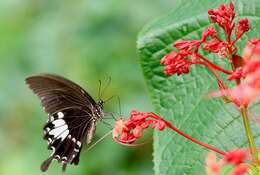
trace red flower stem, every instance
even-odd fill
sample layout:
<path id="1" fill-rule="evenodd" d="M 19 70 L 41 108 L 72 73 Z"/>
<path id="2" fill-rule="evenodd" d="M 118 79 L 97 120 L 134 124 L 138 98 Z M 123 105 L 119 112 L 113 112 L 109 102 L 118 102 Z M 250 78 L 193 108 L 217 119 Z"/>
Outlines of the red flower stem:
<path id="1" fill-rule="evenodd" d="M 242 34 L 238 36 L 238 38 L 237 36 L 235 40 L 231 42 L 231 46 L 232 46 L 241 38 Z"/>
<path id="2" fill-rule="evenodd" d="M 161 117 L 157 115 L 156 114 L 151 112 L 152 113 L 148 113 L 150 114 L 152 118 L 158 119 L 164 122 L 168 128 L 169 128 L 182 136 L 196 144 L 197 144 L 207 149 L 211 150 L 224 156 L 226 153 L 226 152 L 219 150 L 219 149 L 209 145 L 190 136 L 186 134 L 172 125 L 172 124 L 168 122 Z"/>
<path id="3" fill-rule="evenodd" d="M 223 89 L 227 89 L 225 88 L 227 87 L 219 76 L 215 71 L 216 70 L 212 68 L 211 65 L 209 65 L 203 62 L 202 63 L 200 62 L 197 64 L 201 64 L 207 67 L 208 69 L 209 67 L 209 69 L 215 77 L 216 78 L 218 82 L 219 88 L 223 90 Z"/>
<path id="4" fill-rule="evenodd" d="M 221 67 L 211 62 L 204 57 L 199 54 L 196 54 L 196 58 L 197 57 L 203 60 L 204 61 L 213 68 L 226 74 L 232 74 L 232 72 L 224 69 Z"/>

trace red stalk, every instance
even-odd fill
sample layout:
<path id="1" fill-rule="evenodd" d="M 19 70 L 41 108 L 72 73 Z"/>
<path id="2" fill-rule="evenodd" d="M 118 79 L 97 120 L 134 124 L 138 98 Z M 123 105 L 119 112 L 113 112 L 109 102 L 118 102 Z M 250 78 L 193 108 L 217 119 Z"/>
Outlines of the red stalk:
<path id="1" fill-rule="evenodd" d="M 232 74 L 232 72 L 224 69 L 221 67 L 211 62 L 204 57 L 199 54 L 196 54 L 196 58 L 197 57 L 201 59 L 207 63 L 209 65 L 216 70 L 217 70 L 229 75 L 230 74 Z"/>
<path id="2" fill-rule="evenodd" d="M 172 125 L 172 124 L 168 122 L 159 116 L 154 113 L 150 112 L 150 117 L 160 120 L 164 122 L 165 122 L 166 126 L 177 133 L 189 140 L 196 144 L 200 145 L 200 146 L 213 151 L 220 154 L 224 156 L 225 154 L 226 156 L 226 152 L 219 150 L 219 149 L 207 144 L 192 137 L 186 134 Z"/>

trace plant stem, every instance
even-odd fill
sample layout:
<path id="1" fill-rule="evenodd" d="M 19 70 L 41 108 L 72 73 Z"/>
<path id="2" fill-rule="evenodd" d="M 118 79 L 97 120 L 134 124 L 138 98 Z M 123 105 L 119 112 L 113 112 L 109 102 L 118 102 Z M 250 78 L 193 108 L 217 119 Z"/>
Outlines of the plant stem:
<path id="1" fill-rule="evenodd" d="M 249 121 L 248 117 L 247 108 L 246 106 L 242 106 L 240 111 L 242 115 L 243 121 L 244 126 L 246 135 L 248 140 L 249 147 L 252 157 L 254 163 L 259 163 L 258 157 L 258 153 L 254 142 L 254 138 L 251 130 Z"/>
<path id="2" fill-rule="evenodd" d="M 219 149 L 207 144 L 192 137 L 183 132 L 174 126 L 170 123 L 154 113 L 150 113 L 151 117 L 152 117 L 156 119 L 158 119 L 164 122 L 168 128 L 172 129 L 172 130 L 181 135 L 187 139 L 193 142 L 194 143 L 199 145 L 205 148 L 220 154 L 224 156 L 226 153 L 226 152 L 219 150 Z"/>
<path id="3" fill-rule="evenodd" d="M 229 75 L 230 74 L 233 72 L 226 70 L 223 68 L 211 62 L 201 55 L 200 54 L 196 54 L 197 57 L 204 61 L 213 68 L 224 73 Z"/>

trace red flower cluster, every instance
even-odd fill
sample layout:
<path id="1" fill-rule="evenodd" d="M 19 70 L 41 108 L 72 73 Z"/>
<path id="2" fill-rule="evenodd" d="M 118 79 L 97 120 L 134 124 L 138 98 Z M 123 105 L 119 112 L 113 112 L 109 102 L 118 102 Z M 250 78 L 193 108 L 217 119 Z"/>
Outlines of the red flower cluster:
<path id="1" fill-rule="evenodd" d="M 241 19 L 239 22 L 235 32 L 236 38 L 240 38 L 245 32 L 249 31 L 250 27 L 249 26 L 249 22 L 247 18 L 243 18 L 245 19 Z"/>
<path id="2" fill-rule="evenodd" d="M 206 50 L 212 53 L 217 53 L 223 57 L 229 57 L 235 54 L 237 48 L 233 48 L 234 44 L 240 39 L 243 34 L 249 30 L 249 23 L 247 18 L 242 19 L 236 24 L 234 20 L 235 18 L 234 5 L 232 2 L 229 4 L 221 4 L 218 9 L 214 10 L 212 9 L 208 10 L 209 16 L 213 23 L 216 23 L 223 29 L 226 36 L 227 40 L 225 41 L 221 39 L 217 36 L 216 29 L 212 26 L 206 28 L 202 34 L 201 39 L 197 40 L 181 40 L 177 41 L 172 45 L 180 51 L 174 51 L 164 56 L 161 60 L 161 64 L 165 65 L 164 72 L 167 75 L 177 74 L 177 75 L 189 73 L 189 69 L 190 65 L 194 64 L 198 64 L 203 65 L 207 67 L 212 71 L 216 70 L 224 73 L 229 74 L 230 72 L 214 64 L 208 60 L 198 53 L 200 47 L 204 50 Z M 232 32 L 234 31 L 235 38 L 232 41 Z M 210 38 L 210 40 L 207 39 Z"/>
<path id="3" fill-rule="evenodd" d="M 167 65 L 166 66 L 164 70 L 164 73 L 167 75 L 169 75 L 177 73 L 177 75 L 189 73 L 189 66 L 195 63 L 192 63 L 192 61 L 184 59 L 189 55 L 189 52 L 186 52 L 184 49 L 183 51 L 177 52 L 171 52 L 161 59 L 161 64 Z"/>
<path id="4" fill-rule="evenodd" d="M 206 170 L 207 174 L 212 175 L 220 175 L 221 173 L 221 169 L 226 165 L 233 165 L 233 170 L 228 174 L 231 175 L 243 175 L 248 172 L 248 171 L 250 167 L 249 165 L 244 163 L 245 161 L 249 159 L 249 152 L 244 149 L 236 149 L 228 152 L 221 160 L 217 161 L 215 153 L 211 152 L 207 155 L 206 160 Z"/>
<path id="5" fill-rule="evenodd" d="M 150 112 L 138 112 L 134 110 L 130 113 L 130 118 L 126 120 L 120 119 L 116 121 L 115 126 L 112 133 L 113 137 L 114 140 L 118 143 L 125 145 L 134 145 L 133 142 L 134 142 L 139 138 L 141 137 L 142 133 L 142 131 L 150 126 L 153 126 L 151 127 L 157 129 L 160 131 L 164 130 L 166 127 L 177 133 L 182 136 L 194 143 L 195 143 L 203 147 L 218 153 L 222 155 L 225 155 L 226 153 L 212 146 L 198 140 L 186 134 L 168 122 L 158 115 L 154 113 Z"/>
<path id="6" fill-rule="evenodd" d="M 150 126 L 151 126 L 160 130 L 164 130 L 166 125 L 165 121 L 161 118 L 155 114 L 151 112 L 138 112 L 134 110 L 130 113 L 130 118 L 127 120 L 119 119 L 116 123 L 112 134 L 115 141 L 116 141 L 122 144 L 131 144 L 141 137 L 142 133 L 142 131 Z"/>
<path id="7" fill-rule="evenodd" d="M 222 4 L 218 7 L 219 8 L 215 10 L 213 9 L 209 9 L 208 12 L 209 16 L 213 23 L 217 23 L 220 26 L 226 31 L 231 30 L 232 26 L 234 25 L 233 23 L 235 16 L 234 8 L 234 4 L 232 2 L 228 5 L 229 4 Z"/>

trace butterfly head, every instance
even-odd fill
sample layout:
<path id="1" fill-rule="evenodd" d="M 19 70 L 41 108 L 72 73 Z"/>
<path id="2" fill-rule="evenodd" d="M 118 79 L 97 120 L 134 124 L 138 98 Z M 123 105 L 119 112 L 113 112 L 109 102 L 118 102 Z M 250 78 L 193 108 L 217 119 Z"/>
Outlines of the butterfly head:
<path id="1" fill-rule="evenodd" d="M 96 106 L 95 113 L 94 111 L 97 120 L 99 120 L 103 118 L 104 114 L 103 112 L 104 102 L 104 101 L 100 99 L 96 102 Z"/>
<path id="2" fill-rule="evenodd" d="M 105 102 L 101 99 L 100 98 L 97 102 L 97 105 L 102 109 L 103 109 L 104 103 Z"/>

